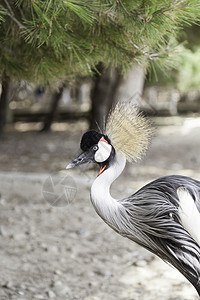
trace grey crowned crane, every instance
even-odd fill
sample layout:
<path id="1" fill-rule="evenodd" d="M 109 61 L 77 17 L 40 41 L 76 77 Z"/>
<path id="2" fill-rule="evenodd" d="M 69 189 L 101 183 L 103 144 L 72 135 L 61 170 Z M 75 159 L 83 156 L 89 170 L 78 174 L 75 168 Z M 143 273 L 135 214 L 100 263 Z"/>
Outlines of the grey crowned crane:
<path id="1" fill-rule="evenodd" d="M 175 175 L 160 178 L 146 185 L 129 197 L 121 199 L 115 199 L 111 196 L 110 191 L 111 184 L 121 173 L 125 167 L 126 160 L 133 162 L 141 158 L 146 151 L 152 135 L 151 127 L 145 117 L 139 113 L 133 105 L 119 102 L 111 112 L 108 118 L 104 134 L 93 130 L 87 131 L 82 137 L 80 146 L 83 153 L 66 167 L 71 168 L 89 162 L 97 163 L 100 167 L 100 171 L 91 188 L 91 200 L 94 207 L 99 216 L 113 229 L 122 236 L 130 239 L 153 253 L 179 270 L 190 282 L 196 289 L 200 296 L 200 182 L 194 179 L 187 177 Z"/>

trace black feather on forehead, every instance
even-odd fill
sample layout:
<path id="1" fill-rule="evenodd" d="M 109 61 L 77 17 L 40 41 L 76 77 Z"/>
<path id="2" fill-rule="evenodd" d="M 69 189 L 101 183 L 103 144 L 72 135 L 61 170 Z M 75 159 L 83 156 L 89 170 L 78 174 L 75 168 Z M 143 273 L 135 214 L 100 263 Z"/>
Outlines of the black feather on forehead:
<path id="1" fill-rule="evenodd" d="M 97 144 L 102 137 L 104 137 L 108 142 L 110 145 L 110 141 L 108 137 L 107 136 L 100 133 L 94 130 L 89 130 L 83 135 L 81 140 L 80 147 L 83 151 L 86 151 L 90 149 L 93 145 Z"/>

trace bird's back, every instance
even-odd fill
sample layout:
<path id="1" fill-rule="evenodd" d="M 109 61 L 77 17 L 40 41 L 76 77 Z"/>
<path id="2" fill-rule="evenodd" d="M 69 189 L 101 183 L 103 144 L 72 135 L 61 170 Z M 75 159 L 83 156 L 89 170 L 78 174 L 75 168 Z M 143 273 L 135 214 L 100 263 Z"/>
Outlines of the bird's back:
<path id="1" fill-rule="evenodd" d="M 137 196 L 146 192 L 147 193 L 155 195 L 156 194 L 161 195 L 165 194 L 164 195 L 169 198 L 169 201 L 173 204 L 177 206 L 179 206 L 179 201 L 177 195 L 177 190 L 179 187 L 183 187 L 187 189 L 189 191 L 193 198 L 200 213 L 200 181 L 193 179 L 189 177 L 178 175 L 169 175 L 171 176 L 167 176 L 159 178 L 151 182 L 143 187 L 130 197 L 130 199 L 133 197 Z"/>

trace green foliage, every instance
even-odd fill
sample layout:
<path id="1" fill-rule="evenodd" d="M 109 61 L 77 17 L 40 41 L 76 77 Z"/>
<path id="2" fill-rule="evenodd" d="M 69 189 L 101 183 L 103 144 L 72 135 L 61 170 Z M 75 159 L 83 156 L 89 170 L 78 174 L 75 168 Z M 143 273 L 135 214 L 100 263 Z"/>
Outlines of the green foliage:
<path id="1" fill-rule="evenodd" d="M 3 22 L 5 21 L 5 17 L 4 17 L 6 14 L 6 10 L 5 9 L 0 7 L 0 22 L 4 21 Z"/>
<path id="2" fill-rule="evenodd" d="M 170 66 L 174 62 L 171 53 L 175 53 L 177 32 L 184 26 L 199 21 L 199 14 L 200 4 L 199 0 L 192 0 L 188 1 L 182 0 L 156 0 L 152 1 L 130 0 L 54 0 L 1 0 L 0 5 L 0 70 L 12 78 L 33 80 L 45 84 L 50 84 L 63 79 L 71 80 L 78 75 L 85 76 L 92 75 L 92 71 L 98 63 L 102 62 L 106 65 L 110 64 L 114 67 L 118 67 L 125 73 L 133 63 L 144 63 L 148 65 L 155 61 L 161 68 Z"/>
<path id="3" fill-rule="evenodd" d="M 184 55 L 181 55 L 181 59 L 180 68 L 178 69 L 177 76 L 177 85 L 180 90 L 185 91 L 191 88 L 200 88 L 200 69 L 199 71 L 200 65 L 200 48 L 199 48 L 194 52 L 192 52 L 192 51 L 188 49 L 184 49 Z"/>
<path id="4" fill-rule="evenodd" d="M 153 75 L 153 71 L 152 73 L 153 68 L 149 70 L 152 72 L 148 76 L 149 82 L 146 82 L 146 84 L 153 84 L 163 86 L 172 86 L 179 89 L 180 91 L 184 92 L 188 90 L 193 88 L 200 89 L 200 73 L 199 69 L 200 63 L 200 26 L 194 25 L 187 28 L 185 28 L 183 32 L 182 31 L 179 37 L 179 41 L 182 42 L 173 50 L 178 52 L 177 59 L 176 57 L 175 64 L 170 68 L 169 68 L 168 72 L 164 72 L 163 69 L 158 69 L 158 67 L 154 65 L 155 71 Z M 157 76 L 156 78 L 155 73 Z"/>

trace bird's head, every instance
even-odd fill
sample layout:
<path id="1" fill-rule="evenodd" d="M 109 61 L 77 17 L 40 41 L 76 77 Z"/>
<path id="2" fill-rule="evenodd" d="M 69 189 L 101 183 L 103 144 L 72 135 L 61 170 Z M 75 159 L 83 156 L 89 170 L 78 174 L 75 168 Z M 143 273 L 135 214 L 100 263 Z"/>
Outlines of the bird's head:
<path id="1" fill-rule="evenodd" d="M 94 130 L 90 130 L 83 134 L 80 145 L 80 147 L 83 152 L 67 166 L 67 169 L 72 168 L 79 165 L 87 163 L 96 163 L 100 166 L 100 170 L 99 175 L 104 172 L 104 170 L 108 168 L 113 159 L 115 155 L 115 150 L 113 146 L 111 144 L 110 140 L 107 135 L 102 134 Z"/>
<path id="2" fill-rule="evenodd" d="M 111 110 L 105 128 L 105 135 L 94 130 L 87 131 L 82 137 L 80 146 L 83 152 L 80 156 L 75 159 L 69 164 L 67 168 L 71 168 L 89 162 L 94 162 L 100 165 L 100 174 L 107 168 L 109 167 L 114 159 L 116 153 L 121 152 L 129 162 L 134 162 L 142 158 L 144 154 L 145 154 L 152 136 L 152 130 L 148 121 L 138 110 L 134 103 L 128 102 L 118 102 L 114 109 Z"/>

